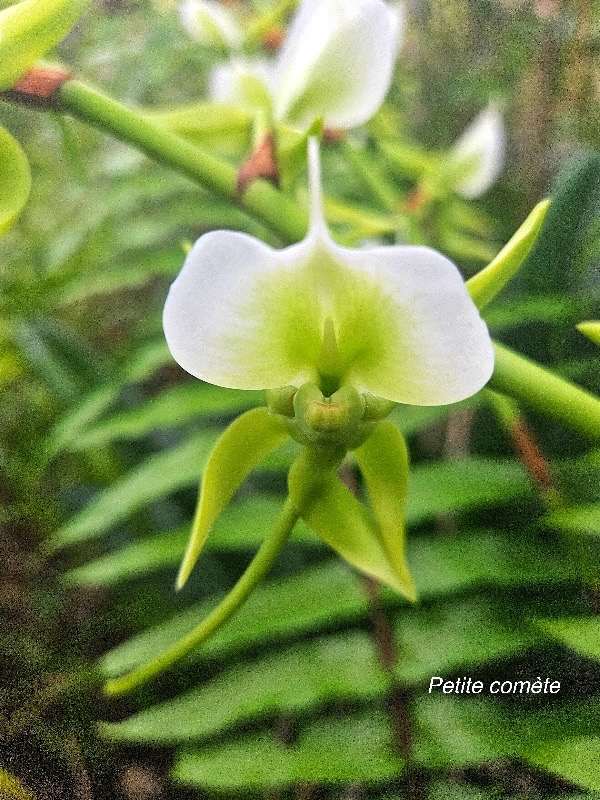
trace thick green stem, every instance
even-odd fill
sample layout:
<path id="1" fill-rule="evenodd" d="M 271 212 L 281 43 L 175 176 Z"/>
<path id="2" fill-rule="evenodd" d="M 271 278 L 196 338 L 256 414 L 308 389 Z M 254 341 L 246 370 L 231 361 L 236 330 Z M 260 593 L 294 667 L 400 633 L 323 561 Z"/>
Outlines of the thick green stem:
<path id="1" fill-rule="evenodd" d="M 275 528 L 263 542 L 251 563 L 230 592 L 216 608 L 195 628 L 179 641 L 153 660 L 125 675 L 107 681 L 104 688 L 106 694 L 113 696 L 122 695 L 162 673 L 217 631 L 246 600 L 271 567 L 285 541 L 290 534 L 298 518 L 298 514 L 288 497 Z"/>
<path id="2" fill-rule="evenodd" d="M 67 80 L 61 86 L 56 99 L 58 110 L 67 113 L 132 145 L 155 160 L 191 178 L 210 191 L 225 198 L 238 205 L 277 234 L 287 243 L 292 243 L 304 238 L 308 225 L 307 212 L 264 180 L 254 181 L 241 197 L 237 190 L 237 173 L 234 167 L 204 152 L 196 146 L 147 118 L 143 113 L 131 109 L 76 80 Z"/>
<path id="3" fill-rule="evenodd" d="M 495 368 L 489 387 L 511 396 L 527 407 L 549 417 L 594 442 L 600 442 L 600 399 L 584 390 L 502 345 L 495 343 Z"/>

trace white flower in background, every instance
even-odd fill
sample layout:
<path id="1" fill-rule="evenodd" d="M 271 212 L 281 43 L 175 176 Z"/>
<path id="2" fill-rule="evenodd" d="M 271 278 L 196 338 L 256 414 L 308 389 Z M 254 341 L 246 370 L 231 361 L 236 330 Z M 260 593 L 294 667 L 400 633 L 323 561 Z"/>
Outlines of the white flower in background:
<path id="1" fill-rule="evenodd" d="M 224 230 L 207 233 L 197 241 L 169 292 L 162 318 L 167 342 L 176 361 L 191 374 L 210 383 L 230 388 L 268 389 L 314 383 L 331 391 L 346 385 L 391 401 L 420 405 L 439 405 L 455 402 L 476 393 L 490 378 L 493 368 L 493 351 L 488 331 L 467 291 L 458 270 L 448 259 L 432 249 L 418 246 L 379 246 L 357 250 L 341 247 L 332 240 L 322 215 L 318 143 L 311 138 L 309 148 L 311 219 L 309 232 L 302 242 L 278 251 L 246 234 Z"/>
<path id="2" fill-rule="evenodd" d="M 323 117 L 327 126 L 349 128 L 364 123 L 377 111 L 389 89 L 395 55 L 394 27 L 389 9 L 382 0 L 303 0 L 293 21 L 274 68 L 273 102 L 275 119 L 299 128 L 306 128 L 318 117 Z"/>
<path id="3" fill-rule="evenodd" d="M 298 8 L 278 57 L 270 62 L 245 59 L 236 55 L 229 63 L 218 66 L 209 82 L 210 98 L 215 101 L 239 104 L 241 97 L 248 101 L 247 83 L 261 81 L 263 89 L 258 93 L 255 84 L 252 94 L 266 99 L 268 110 L 276 121 L 298 129 L 306 129 L 320 116 L 328 127 L 348 128 L 363 124 L 378 110 L 390 86 L 399 30 L 401 23 L 397 13 L 389 8 L 383 0 L 303 0 Z M 195 5 L 199 0 L 187 0 Z M 209 6 L 205 0 L 200 5 Z M 265 108 L 262 101 L 258 107 Z"/>
<path id="4" fill-rule="evenodd" d="M 388 4 L 388 8 L 391 20 L 395 50 L 396 55 L 400 52 L 404 39 L 404 34 L 406 26 L 406 7 L 404 2 L 396 2 Z"/>
<path id="5" fill-rule="evenodd" d="M 183 25 L 191 38 L 205 46 L 223 49 L 240 50 L 243 40 L 243 31 L 232 13 L 217 0 L 186 0 L 179 7 L 180 17 Z"/>
<path id="6" fill-rule="evenodd" d="M 502 170 L 505 162 L 506 136 L 503 118 L 499 108 L 495 103 L 491 103 L 484 111 L 479 114 L 467 128 L 452 148 L 452 159 L 456 165 L 464 165 L 466 172 L 454 187 L 455 191 L 467 199 L 474 199 L 485 193 L 493 184 Z"/>

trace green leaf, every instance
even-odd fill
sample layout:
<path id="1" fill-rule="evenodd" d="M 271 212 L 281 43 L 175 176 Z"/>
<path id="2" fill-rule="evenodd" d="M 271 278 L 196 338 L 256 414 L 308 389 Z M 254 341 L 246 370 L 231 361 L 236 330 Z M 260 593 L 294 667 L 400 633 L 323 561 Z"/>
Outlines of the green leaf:
<path id="1" fill-rule="evenodd" d="M 364 616 L 367 612 L 367 598 L 356 577 L 338 559 L 283 580 L 265 582 L 257 588 L 229 624 L 204 643 L 201 650 L 193 654 L 194 659 L 214 658 L 263 642 L 285 638 L 332 624 L 332 609 L 335 609 L 335 623 Z M 100 662 L 100 667 L 107 678 L 120 675 L 155 657 L 180 639 L 214 608 L 214 599 L 193 606 L 185 611 L 125 642 L 105 655 Z"/>
<path id="2" fill-rule="evenodd" d="M 217 432 L 204 432 L 174 448 L 152 455 L 118 482 L 102 492 L 57 532 L 48 542 L 49 549 L 54 550 L 99 536 L 150 502 L 170 494 L 188 485 L 198 476 L 216 438 Z"/>
<path id="3" fill-rule="evenodd" d="M 550 205 L 550 200 L 544 200 L 536 205 L 525 221 L 505 246 L 490 264 L 466 282 L 467 289 L 478 308 L 482 308 L 494 298 L 515 275 L 519 270 L 532 249 L 539 234 Z"/>
<path id="4" fill-rule="evenodd" d="M 553 541 L 545 534 L 531 532 L 525 537 L 520 530 L 515 534 L 501 534 L 495 531 L 478 531 L 449 536 L 425 536 L 409 539 L 408 559 L 422 598 L 435 597 L 479 586 L 505 587 L 509 588 L 550 583 L 578 582 L 580 578 L 580 569 L 571 548 L 563 541 Z"/>
<path id="5" fill-rule="evenodd" d="M 249 410 L 237 419 L 221 434 L 207 460 L 202 478 L 199 501 L 193 522 L 190 540 L 177 579 L 177 588 L 181 588 L 186 582 L 199 556 L 205 541 L 215 521 L 249 473 L 270 453 L 290 438 L 281 422 L 264 407 Z"/>
<path id="6" fill-rule="evenodd" d="M 567 293 L 572 291 L 574 263 L 581 248 L 580 233 L 587 226 L 590 215 L 596 215 L 594 208 L 600 175 L 600 155 L 590 152 L 574 158 L 559 175 L 552 190 L 552 203 L 539 237 L 524 267 L 522 274 L 530 290 L 537 292 Z"/>
<path id="7" fill-rule="evenodd" d="M 87 429 L 91 427 L 106 410 L 114 405 L 123 389 L 127 384 L 146 380 L 160 367 L 170 362 L 172 358 L 163 338 L 157 342 L 145 346 L 132 356 L 122 374 L 118 376 L 115 382 L 95 390 L 86 396 L 69 411 L 60 418 L 45 442 L 46 452 L 51 456 L 67 448 L 76 450 L 80 438 L 85 438 Z"/>
<path id="8" fill-rule="evenodd" d="M 53 456 L 65 448 L 78 449 L 78 444 L 85 435 L 85 431 L 89 424 L 95 422 L 104 411 L 116 402 L 122 388 L 119 384 L 113 384 L 96 390 L 87 396 L 71 410 L 66 414 L 62 416 L 45 441 L 45 449 L 48 456 Z"/>
<path id="9" fill-rule="evenodd" d="M 366 442 L 354 451 L 360 469 L 366 484 L 369 498 L 385 549 L 399 581 L 404 587 L 402 594 L 412 601 L 416 601 L 416 590 L 406 563 L 405 548 L 405 522 L 408 487 L 409 458 L 406 444 L 402 435 L 395 425 L 388 420 L 383 420 L 377 426 Z"/>
<path id="10" fill-rule="evenodd" d="M 510 602 L 507 596 L 492 600 L 484 595 L 472 595 L 463 600 L 447 599 L 427 608 L 410 609 L 396 616 L 394 623 L 394 637 L 401 655 L 395 669 L 396 676 L 404 683 L 429 682 L 432 675 L 453 674 L 460 670 L 463 675 L 468 669 L 479 668 L 486 662 L 515 655 L 539 644 L 543 638 L 536 630 L 529 630 L 517 615 L 506 616 L 506 604 Z"/>
<path id="11" fill-rule="evenodd" d="M 262 717 L 285 713 L 294 714 L 336 699 L 349 700 L 374 698 L 384 694 L 387 684 L 378 662 L 374 644 L 366 633 L 350 632 L 336 636 L 318 638 L 278 650 L 260 659 L 231 667 L 207 683 L 182 696 L 145 710 L 122 722 L 102 725 L 102 734 L 119 741 L 170 744 L 202 739 Z M 232 698 L 232 702 L 224 702 L 224 698 Z"/>
<path id="12" fill-rule="evenodd" d="M 410 478 L 407 511 L 407 522 L 412 525 L 419 523 L 443 513 L 464 511 L 474 508 L 485 507 L 514 501 L 532 494 L 529 478 L 521 465 L 512 461 L 478 458 L 472 457 L 448 462 L 440 462 L 422 465 L 413 469 Z"/>
<path id="13" fill-rule="evenodd" d="M 335 699 L 344 701 L 369 700 L 383 696 L 388 688 L 388 681 L 382 673 L 372 640 L 363 633 L 352 632 L 341 635 L 319 637 L 278 649 L 251 661 L 243 661 L 185 695 L 143 711 L 120 723 L 103 726 L 104 734 L 122 741 L 169 744 L 200 740 L 267 716 L 303 712 L 325 705 Z M 503 603 L 490 604 L 485 597 L 474 597 L 460 603 L 446 602 L 438 610 L 416 609 L 395 616 L 394 634 L 401 657 L 395 669 L 396 675 L 404 684 L 427 683 L 432 675 L 451 674 L 456 670 L 477 667 L 489 660 L 516 654 L 537 643 L 541 636 L 520 630 L 518 624 L 507 620 Z M 434 637 L 438 643 L 437 647 L 430 646 Z M 223 698 L 236 698 L 231 702 L 223 702 Z"/>
<path id="14" fill-rule="evenodd" d="M 529 711 L 526 705 L 520 705 L 519 710 L 483 695 L 471 698 L 433 695 L 426 694 L 418 699 L 415 707 L 416 717 L 416 759 L 431 768 L 456 767 L 509 756 L 527 758 L 538 749 L 540 741 L 552 748 L 594 732 L 600 707 L 596 698 L 578 703 L 555 704 Z"/>
<path id="15" fill-rule="evenodd" d="M 597 345 L 600 345 L 600 321 L 587 321 L 580 323 L 576 326 L 578 331 L 584 335 Z"/>
<path id="16" fill-rule="evenodd" d="M 578 569 L 568 548 L 561 542 L 552 542 L 548 537 L 533 533 L 528 536 L 479 532 L 453 536 L 423 536 L 409 540 L 409 560 L 422 598 L 437 598 L 476 586 L 497 586 L 511 588 L 578 581 Z M 228 654 L 241 648 L 267 641 L 276 641 L 302 631 L 313 631 L 365 615 L 367 611 L 366 596 L 355 576 L 337 559 L 288 579 L 266 583 L 258 588 L 230 624 L 205 643 L 202 650 L 192 655 L 195 662 Z M 192 629 L 198 620 L 206 616 L 214 605 L 212 600 L 194 606 L 124 643 L 104 657 L 101 665 L 109 676 L 125 672 L 156 656 Z M 415 610 L 415 635 L 428 624 L 421 622 Z M 385 601 L 398 602 L 398 595 L 388 591 Z M 420 644 L 410 644 L 419 659 Z M 521 648 L 521 635 L 516 634 L 515 647 Z M 444 647 L 441 658 L 453 657 L 449 651 Z M 265 611 L 269 608 L 269 623 L 265 626 Z M 238 519 L 243 521 L 243 507 L 241 503 Z M 437 617 L 440 622 L 445 618 L 441 610 Z M 257 536 L 264 534 L 259 523 Z M 467 610 L 460 617 L 462 627 Z M 221 521 L 225 524 L 229 508 Z M 214 537 L 219 536 L 219 521 Z M 423 645 L 430 647 L 431 637 Z"/>
<path id="17" fill-rule="evenodd" d="M 498 800 L 498 796 L 494 789 L 484 789 L 470 785 L 462 781 L 457 782 L 439 779 L 432 782 L 428 787 L 427 800 Z M 397 800 L 391 796 L 382 799 L 384 800 Z M 460 781 L 459 776 L 456 781 Z"/>
<path id="18" fill-rule="evenodd" d="M 0 125 L 0 236 L 12 226 L 28 199 L 31 187 L 31 174 L 28 160 L 19 143 Z"/>
<path id="19" fill-rule="evenodd" d="M 565 646 L 578 652 L 589 658 L 600 661 L 600 618 L 596 616 L 591 617 L 550 619 L 537 621 L 538 626 L 545 632 Z"/>
<path id="20" fill-rule="evenodd" d="M 314 722 L 302 728 L 297 739 L 292 746 L 287 746 L 276 739 L 274 734 L 264 732 L 228 742 L 227 746 L 217 745 L 178 755 L 173 772 L 174 776 L 185 783 L 200 786 L 205 790 L 235 791 L 290 787 L 302 783 L 337 783 L 355 781 L 367 781 L 371 783 L 396 777 L 402 772 L 402 762 L 391 750 L 392 732 L 388 717 L 380 712 L 362 712 L 336 719 L 328 718 Z"/>
<path id="21" fill-rule="evenodd" d="M 338 717 L 321 715 L 300 727 L 296 741 L 291 746 L 278 742 L 274 734 L 265 731 L 194 750 L 185 751 L 178 756 L 174 771 L 175 777 L 205 790 L 236 791 L 287 787 L 300 782 L 327 783 L 362 781 L 372 783 L 400 776 L 403 765 L 391 750 L 392 733 L 387 716 L 371 711 L 352 713 Z M 591 781 L 596 763 L 596 746 L 587 754 L 578 743 L 593 733 L 598 707 L 597 702 L 573 704 L 539 711 L 507 710 L 504 705 L 484 697 L 475 699 L 432 696 L 424 695 L 415 703 L 414 750 L 417 763 L 429 769 L 475 765 L 488 760 L 511 756 L 533 760 L 544 756 L 535 755 L 534 745 L 540 741 L 549 742 L 557 765 L 562 757 L 577 775 L 580 782 Z"/>
<path id="22" fill-rule="evenodd" d="M 184 528 L 159 534 L 121 548 L 98 559 L 68 572 L 61 578 L 66 586 L 79 585 L 110 586 L 125 580 L 137 578 L 151 571 L 166 567 L 171 567 L 179 563 L 189 538 L 189 525 Z"/>
<path id="23" fill-rule="evenodd" d="M 584 505 L 572 506 L 566 509 L 557 511 L 550 514 L 545 518 L 545 522 L 552 527 L 565 532 L 596 537 L 600 536 L 600 503 L 592 503 Z"/>
<path id="24" fill-rule="evenodd" d="M 566 321 L 570 318 L 577 318 L 579 303 L 571 297 L 551 295 L 539 295 L 533 296 L 528 295 L 521 297 L 510 297 L 506 299 L 497 300 L 492 306 L 486 308 L 483 316 L 490 329 L 502 329 L 527 326 L 533 323 L 542 323 L 550 325 Z"/>
<path id="25" fill-rule="evenodd" d="M 0 768 L 0 796 L 5 800 L 35 800 L 34 796 L 28 791 L 18 778 L 11 774 Z"/>
<path id="26" fill-rule="evenodd" d="M 598 768 L 600 761 L 600 737 L 594 735 L 577 737 L 545 747 L 544 746 L 529 753 L 526 757 L 531 763 L 544 768 L 557 775 L 591 792 L 600 792 L 600 772 Z"/>
<path id="27" fill-rule="evenodd" d="M 119 412 L 93 426 L 83 430 L 71 443 L 70 450 L 83 450 L 101 447 L 118 440 L 140 438 L 161 427 L 178 427 L 195 418 L 233 413 L 242 410 L 262 399 L 260 393 L 234 390 L 194 382 L 174 387 L 161 392 L 134 409 Z"/>
<path id="28" fill-rule="evenodd" d="M 91 0 L 22 0 L 0 12 L 0 91 L 11 87 L 46 53 L 62 40 L 73 26 Z"/>

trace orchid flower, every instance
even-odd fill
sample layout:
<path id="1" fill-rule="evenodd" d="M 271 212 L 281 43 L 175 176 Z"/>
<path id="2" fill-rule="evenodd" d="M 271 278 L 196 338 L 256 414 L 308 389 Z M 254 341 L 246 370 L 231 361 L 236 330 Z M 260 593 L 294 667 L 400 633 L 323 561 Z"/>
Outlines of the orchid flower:
<path id="1" fill-rule="evenodd" d="M 251 105 L 268 113 L 275 121 L 305 131 L 320 117 L 328 127 L 349 128 L 365 123 L 379 108 L 389 88 L 401 24 L 398 14 L 381 0 L 302 0 L 277 59 L 273 62 L 246 58 L 236 53 L 229 62 L 219 65 L 209 81 L 209 94 L 214 101 L 248 105 L 248 83 L 253 85 Z M 225 39 L 227 26 L 213 14 L 211 18 L 212 28 L 218 27 Z M 192 0 L 188 0 L 182 11 L 188 18 Z M 208 0 L 202 0 L 203 12 L 208 19 Z M 257 82 L 263 87 L 257 91 Z"/>
<path id="2" fill-rule="evenodd" d="M 411 598 L 415 593 L 403 558 L 403 511 L 406 493 L 407 454 L 400 432 L 385 417 L 396 403 L 435 405 L 452 403 L 476 393 L 490 379 L 494 361 L 490 336 L 454 264 L 433 249 L 415 246 L 377 246 L 353 251 L 334 243 L 323 216 L 317 139 L 309 139 L 310 229 L 304 241 L 277 251 L 246 234 L 224 230 L 207 233 L 196 242 L 168 294 L 162 318 L 167 342 L 175 361 L 197 378 L 227 388 L 268 390 L 269 409 L 255 409 L 235 421 L 218 442 L 206 468 L 194 530 L 180 576 L 180 586 L 188 576 L 214 520 L 250 470 L 290 435 L 304 446 L 304 453 L 289 473 L 290 498 L 299 515 L 349 562 Z M 336 478 L 335 470 L 348 450 L 354 450 L 368 488 L 373 510 L 369 513 Z"/>
<path id="3" fill-rule="evenodd" d="M 497 104 L 492 103 L 477 116 L 457 141 L 451 151 L 451 158 L 454 164 L 463 173 L 453 189 L 467 199 L 474 199 L 484 194 L 496 180 L 504 165 L 506 145 L 506 137 L 502 115 Z"/>

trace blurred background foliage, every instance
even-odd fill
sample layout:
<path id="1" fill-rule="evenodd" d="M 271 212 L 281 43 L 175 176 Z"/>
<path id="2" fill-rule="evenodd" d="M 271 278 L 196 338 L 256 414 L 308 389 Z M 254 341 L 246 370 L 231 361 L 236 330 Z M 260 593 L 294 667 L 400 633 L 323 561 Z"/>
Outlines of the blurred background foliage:
<path id="1" fill-rule="evenodd" d="M 409 560 L 422 600 L 414 607 L 356 575 L 300 525 L 270 576 L 230 624 L 165 676 L 126 698 L 108 701 L 97 688 L 97 676 L 115 676 L 139 664 L 190 629 L 235 581 L 277 515 L 294 446 L 283 447 L 246 482 L 216 529 L 188 585 L 177 595 L 172 586 L 189 531 L 202 464 L 217 435 L 238 412 L 263 401 L 260 394 L 225 390 L 194 381 L 174 364 L 163 340 L 160 317 L 167 286 L 181 267 L 185 244 L 212 227 L 236 228 L 278 242 L 246 214 L 72 119 L 1 104 L 0 121 L 24 144 L 33 167 L 33 195 L 19 224 L 0 241 L 0 514 L 2 559 L 0 669 L 0 795 L 12 798 L 294 798 L 476 800 L 600 797 L 598 576 L 595 570 L 600 529 L 600 453 L 575 435 L 485 392 L 460 405 L 437 409 L 399 407 L 393 416 L 408 438 L 413 465 L 408 509 Z M 575 323 L 598 315 L 600 244 L 599 67 L 600 3 L 587 0 L 411 0 L 395 83 L 384 107 L 365 129 L 329 143 L 323 157 L 328 216 L 339 240 L 354 244 L 368 238 L 430 243 L 452 256 L 467 277 L 487 262 L 541 197 L 552 191 L 555 203 L 541 239 L 516 281 L 490 306 L 485 316 L 496 337 L 590 389 L 598 386 L 598 351 L 575 331 Z M 203 100 L 208 69 L 219 56 L 187 40 L 171 5 L 108 0 L 97 2 L 59 49 L 71 70 L 124 102 L 156 112 Z M 509 159 L 501 181 L 476 205 L 451 195 L 415 203 L 414 159 L 420 148 L 447 149 L 491 95 L 503 101 L 509 134 Z M 426 692 L 432 675 L 512 680 L 550 677 L 561 682 L 560 695 L 454 697 Z M 249 130 L 242 117 L 226 137 L 197 114 L 169 117 L 175 129 L 239 164 L 247 150 Z M 260 15 L 270 6 L 257 1 L 250 10 Z M 306 196 L 302 178 L 292 190 Z"/>

